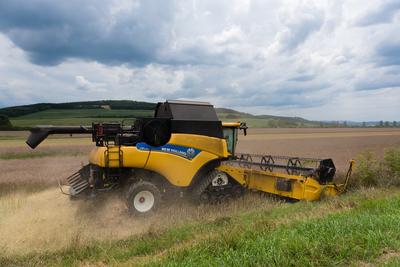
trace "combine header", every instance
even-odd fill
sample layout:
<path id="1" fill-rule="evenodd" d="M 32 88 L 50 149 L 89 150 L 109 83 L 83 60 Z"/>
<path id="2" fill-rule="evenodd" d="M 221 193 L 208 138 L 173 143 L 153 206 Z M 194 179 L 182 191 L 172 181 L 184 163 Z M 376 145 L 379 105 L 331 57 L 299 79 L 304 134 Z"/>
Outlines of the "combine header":
<path id="1" fill-rule="evenodd" d="M 345 191 L 350 177 L 354 162 L 351 163 L 344 183 L 339 185 L 333 183 L 336 170 L 332 159 L 319 159 L 262 155 L 237 154 L 235 150 L 240 129 L 246 136 L 247 127 L 245 123 L 222 123 L 217 117 L 214 107 L 210 103 L 182 101 L 167 101 L 156 106 L 154 118 L 141 118 L 136 120 L 134 125 L 127 126 L 117 123 L 95 123 L 90 126 L 67 126 L 63 127 L 39 126 L 32 128 L 27 143 L 33 149 L 51 134 L 91 134 L 96 147 L 91 152 L 88 165 L 67 178 L 70 197 L 94 196 L 101 192 L 123 188 L 127 193 L 127 204 L 130 211 L 135 214 L 145 214 L 158 208 L 164 197 L 188 195 L 198 203 L 219 202 L 227 198 L 240 197 L 246 189 L 252 189 L 296 200 L 319 200 L 322 194 L 336 195 Z"/>

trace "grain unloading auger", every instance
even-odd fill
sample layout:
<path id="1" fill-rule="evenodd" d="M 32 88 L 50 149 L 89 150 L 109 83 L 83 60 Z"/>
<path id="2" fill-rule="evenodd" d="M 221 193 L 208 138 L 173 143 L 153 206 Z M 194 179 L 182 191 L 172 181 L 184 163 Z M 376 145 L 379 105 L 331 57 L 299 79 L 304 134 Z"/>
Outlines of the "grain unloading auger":
<path id="1" fill-rule="evenodd" d="M 237 154 L 235 151 L 240 129 L 246 134 L 247 127 L 245 123 L 222 123 L 218 118 L 214 108 L 210 103 L 182 101 L 167 101 L 157 105 L 153 118 L 136 119 L 135 125 L 125 126 L 118 123 L 95 123 L 90 126 L 68 126 L 64 127 L 40 126 L 32 128 L 27 143 L 33 149 L 51 134 L 91 134 L 96 146 L 91 152 L 88 165 L 67 178 L 69 185 L 69 193 L 72 197 L 93 196 L 101 192 L 117 189 L 126 189 L 128 209 L 133 213 L 140 214 L 150 212 L 158 208 L 163 199 L 169 196 L 189 196 L 197 202 L 219 202 L 227 198 L 240 197 L 246 189 L 257 190 L 295 200 L 318 200 L 323 195 L 336 195 L 345 191 L 354 165 L 352 160 L 344 184 L 337 185 L 333 183 L 336 169 L 331 159 L 318 159 L 264 155 Z"/>

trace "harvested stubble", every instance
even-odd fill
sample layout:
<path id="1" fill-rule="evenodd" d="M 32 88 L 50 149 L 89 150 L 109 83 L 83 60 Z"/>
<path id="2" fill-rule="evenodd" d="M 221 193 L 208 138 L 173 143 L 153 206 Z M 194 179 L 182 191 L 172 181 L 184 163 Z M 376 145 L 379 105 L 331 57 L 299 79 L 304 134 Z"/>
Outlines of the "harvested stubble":
<path id="1" fill-rule="evenodd" d="M 44 158 L 22 159 L 0 160 L 0 195 L 17 190 L 32 191 L 37 191 L 57 184 L 57 180 L 68 176 L 80 168 L 84 164 L 88 161 L 86 156 L 80 156 L 78 157 L 48 157 Z"/>

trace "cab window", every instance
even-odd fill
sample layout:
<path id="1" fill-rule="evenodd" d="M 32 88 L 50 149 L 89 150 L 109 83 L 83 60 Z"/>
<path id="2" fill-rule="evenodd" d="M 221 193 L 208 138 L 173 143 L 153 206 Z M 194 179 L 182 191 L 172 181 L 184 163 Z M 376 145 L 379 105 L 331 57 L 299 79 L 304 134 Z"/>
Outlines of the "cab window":
<path id="1" fill-rule="evenodd" d="M 233 156 L 235 147 L 237 137 L 236 134 L 236 129 L 234 128 L 224 128 L 223 131 L 224 138 L 226 139 L 227 143 L 228 150 Z"/>

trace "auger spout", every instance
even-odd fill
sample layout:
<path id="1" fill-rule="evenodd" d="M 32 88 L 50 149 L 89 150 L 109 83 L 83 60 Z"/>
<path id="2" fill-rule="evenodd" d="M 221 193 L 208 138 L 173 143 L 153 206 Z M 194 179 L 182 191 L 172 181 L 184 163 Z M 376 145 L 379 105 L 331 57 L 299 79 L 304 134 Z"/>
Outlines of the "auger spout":
<path id="1" fill-rule="evenodd" d="M 90 126 L 58 126 L 46 125 L 44 126 L 38 126 L 32 127 L 30 131 L 30 135 L 27 140 L 26 143 L 33 149 L 34 149 L 51 134 L 83 134 L 92 133 L 92 127 Z"/>

